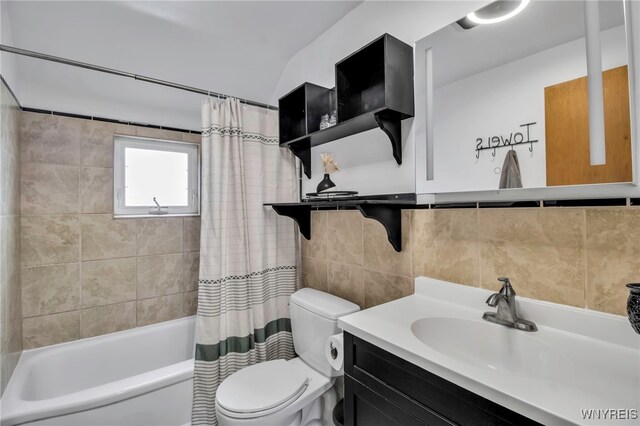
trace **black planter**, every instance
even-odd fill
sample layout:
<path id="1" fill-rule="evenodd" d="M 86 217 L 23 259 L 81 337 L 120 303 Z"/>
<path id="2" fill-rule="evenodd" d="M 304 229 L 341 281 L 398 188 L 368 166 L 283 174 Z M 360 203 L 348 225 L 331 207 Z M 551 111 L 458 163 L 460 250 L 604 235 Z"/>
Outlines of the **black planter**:
<path id="1" fill-rule="evenodd" d="M 328 190 L 329 189 L 335 187 L 335 183 L 332 182 L 329 174 L 325 173 L 324 176 L 323 180 L 317 185 L 317 193 Z"/>
<path id="2" fill-rule="evenodd" d="M 627 312 L 628 318 L 632 326 L 636 333 L 640 334 L 640 283 L 631 283 L 626 285 L 630 289 L 630 293 L 627 300 Z"/>

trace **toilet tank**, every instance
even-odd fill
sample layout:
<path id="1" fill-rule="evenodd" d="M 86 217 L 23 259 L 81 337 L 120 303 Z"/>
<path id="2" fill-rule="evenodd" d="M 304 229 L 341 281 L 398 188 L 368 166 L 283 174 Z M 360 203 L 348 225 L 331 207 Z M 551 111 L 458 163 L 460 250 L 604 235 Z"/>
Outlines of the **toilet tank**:
<path id="1" fill-rule="evenodd" d="M 322 374 L 328 377 L 340 375 L 332 369 L 325 356 L 325 344 L 329 337 L 340 332 L 337 323 L 339 317 L 356 312 L 360 309 L 358 305 L 333 295 L 309 288 L 304 288 L 294 293 L 290 300 L 290 311 L 292 332 L 295 351 L 304 362 Z"/>

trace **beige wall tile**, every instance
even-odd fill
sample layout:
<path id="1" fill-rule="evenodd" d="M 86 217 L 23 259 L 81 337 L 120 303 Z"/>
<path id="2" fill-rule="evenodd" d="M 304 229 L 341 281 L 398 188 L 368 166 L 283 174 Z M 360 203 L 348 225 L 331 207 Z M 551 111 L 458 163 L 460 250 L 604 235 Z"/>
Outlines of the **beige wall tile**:
<path id="1" fill-rule="evenodd" d="M 126 135 L 135 135 L 135 127 L 121 124 L 97 121 L 91 121 L 87 123 L 87 132 L 85 136 L 81 141 L 80 154 L 81 165 L 108 168 L 113 168 L 113 139 L 115 134 Z"/>
<path id="2" fill-rule="evenodd" d="M 20 217 L 16 215 L 0 216 L 0 256 L 1 260 L 0 275 L 0 279 L 5 281 L 11 276 L 19 272 L 20 266 Z"/>
<path id="3" fill-rule="evenodd" d="M 113 213 L 113 169 L 108 168 L 82 167 L 80 170 L 80 200 L 82 213 Z"/>
<path id="4" fill-rule="evenodd" d="M 413 294 L 414 287 L 413 278 L 377 272 L 376 271 L 364 270 L 364 307 L 367 308 L 371 307 Z"/>
<path id="5" fill-rule="evenodd" d="M 79 226 L 78 215 L 40 215 L 36 216 L 22 216 L 21 221 L 21 258 L 23 266 L 34 266 L 61 263 L 70 263 L 78 260 L 79 250 Z"/>
<path id="6" fill-rule="evenodd" d="M 22 288 L 22 313 L 24 317 L 30 317 L 80 309 L 80 271 L 77 263 L 50 266 L 23 268 L 21 272 Z"/>
<path id="7" fill-rule="evenodd" d="M 142 299 L 176 293 L 183 291 L 183 254 L 179 254 L 144 256 L 137 258 L 137 298 Z"/>
<path id="8" fill-rule="evenodd" d="M 357 304 L 362 308 L 365 306 L 364 301 L 364 291 L 363 268 L 356 266 L 337 263 L 329 261 L 327 270 L 328 272 L 328 292 Z"/>
<path id="9" fill-rule="evenodd" d="M 12 155 L 0 148 L 0 171 L 2 179 L 0 181 L 0 214 L 5 215 L 20 214 L 20 184 L 21 164 L 18 158 Z"/>
<path id="10" fill-rule="evenodd" d="M 632 282 L 640 282 L 640 209 L 591 209 L 586 211 L 586 259 L 588 308 L 626 316 L 626 301 L 629 293 L 625 285 Z"/>
<path id="11" fill-rule="evenodd" d="M 87 120 L 29 112 L 23 112 L 21 118 L 21 162 L 40 162 L 60 164 L 78 165 L 80 156 L 80 143 L 87 133 Z"/>
<path id="12" fill-rule="evenodd" d="M 201 143 L 202 138 L 201 134 L 193 133 L 182 133 L 182 141 L 186 142 L 195 143 Z"/>
<path id="13" fill-rule="evenodd" d="M 184 217 L 184 251 L 196 251 L 200 250 L 200 217 Z"/>
<path id="14" fill-rule="evenodd" d="M 183 218 L 154 218 L 150 219 L 138 219 L 137 239 L 138 247 L 138 255 L 162 254 L 179 253 L 183 251 L 184 244 Z"/>
<path id="15" fill-rule="evenodd" d="M 315 211 L 311 213 L 311 238 L 309 241 L 301 235 L 301 250 L 302 256 L 318 258 L 322 259 L 326 258 L 328 240 L 333 237 L 328 233 L 327 224 L 327 217 L 328 213 L 325 211 Z"/>
<path id="16" fill-rule="evenodd" d="M 96 336 L 134 328 L 136 327 L 136 301 L 103 306 L 87 309 L 82 309 L 80 317 L 80 337 L 84 338 Z"/>
<path id="17" fill-rule="evenodd" d="M 19 139 L 21 111 L 15 99 L 4 82 L 0 82 L 0 395 L 1 397 L 20 357 L 22 350 L 22 310 L 20 270 L 20 160 L 20 143 Z"/>
<path id="18" fill-rule="evenodd" d="M 328 242 L 326 259 L 359 266 L 363 265 L 363 219 L 361 214 L 357 211 L 332 211 L 327 213 L 328 227 Z"/>
<path id="19" fill-rule="evenodd" d="M 414 210 L 411 227 L 411 245 L 413 269 L 413 276 L 426 276 L 462 284 L 479 286 L 479 251 L 477 235 L 477 212 L 474 208 L 467 210 Z"/>
<path id="20" fill-rule="evenodd" d="M 21 169 L 21 214 L 61 213 L 79 213 L 79 184 L 78 167 L 54 164 L 32 163 L 23 163 Z"/>
<path id="21" fill-rule="evenodd" d="M 577 306 L 585 306 L 584 244 L 584 210 L 572 209 L 484 209 L 479 212 L 480 218 L 482 277 L 481 284 L 483 288 L 500 289 L 500 284 L 496 279 L 501 276 L 509 277 L 518 294 L 522 296 Z"/>
<path id="22" fill-rule="evenodd" d="M 82 308 L 86 308 L 129 301 L 136 300 L 136 258 L 124 258 L 120 259 L 114 259 L 82 262 Z"/>
<path id="23" fill-rule="evenodd" d="M 197 312 L 198 291 L 191 291 L 183 293 L 184 297 L 184 315 L 187 316 L 195 315 Z"/>
<path id="24" fill-rule="evenodd" d="M 164 296 L 148 299 L 138 300 L 137 305 L 137 316 L 138 326 L 143 326 L 179 318 L 183 316 L 183 293 L 178 293 L 172 295 Z"/>
<path id="25" fill-rule="evenodd" d="M 328 291 L 327 278 L 327 261 L 319 258 L 302 257 L 302 287 L 307 287 L 326 292 Z"/>
<path id="26" fill-rule="evenodd" d="M 137 220 L 133 219 L 113 219 L 112 215 L 105 214 L 105 215 L 81 215 L 82 229 L 82 260 L 93 260 L 136 256 L 136 226 Z"/>
<path id="27" fill-rule="evenodd" d="M 137 136 L 159 139 L 174 141 L 182 141 L 184 133 L 175 131 L 139 126 L 135 126 Z"/>
<path id="28" fill-rule="evenodd" d="M 411 257 L 411 245 L 410 241 L 411 229 L 411 211 L 402 211 L 402 252 L 396 252 L 392 245 L 389 243 L 387 234 L 383 225 L 375 220 L 369 219 L 364 219 L 364 266 L 369 269 L 410 277 L 412 276 Z"/>
<path id="29" fill-rule="evenodd" d="M 79 311 L 72 311 L 63 313 L 27 318 L 23 320 L 23 341 L 24 349 L 29 349 L 61 343 L 78 339 L 79 335 Z"/>
<path id="30" fill-rule="evenodd" d="M 198 289 L 199 279 L 199 268 L 200 252 L 184 252 L 184 291 L 193 291 Z"/>

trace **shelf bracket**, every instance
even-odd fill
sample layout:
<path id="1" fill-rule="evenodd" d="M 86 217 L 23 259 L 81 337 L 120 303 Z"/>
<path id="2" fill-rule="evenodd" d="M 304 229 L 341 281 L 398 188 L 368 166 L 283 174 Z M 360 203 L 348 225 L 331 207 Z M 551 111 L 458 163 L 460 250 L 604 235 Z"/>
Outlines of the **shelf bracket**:
<path id="1" fill-rule="evenodd" d="M 311 176 L 311 147 L 309 138 L 304 138 L 306 139 L 291 144 L 287 146 L 295 156 L 299 158 L 303 166 L 304 173 L 310 180 Z"/>
<path id="2" fill-rule="evenodd" d="M 294 220 L 298 225 L 300 233 L 309 241 L 311 237 L 311 206 L 297 205 L 299 206 L 282 206 L 272 205 L 272 207 L 279 215 L 288 217 Z"/>
<path id="3" fill-rule="evenodd" d="M 364 217 L 376 220 L 382 224 L 387 232 L 388 240 L 395 250 L 397 252 L 401 252 L 402 248 L 402 220 L 401 208 L 396 206 L 368 204 L 357 204 L 358 209 Z"/>
<path id="4" fill-rule="evenodd" d="M 396 114 L 391 113 L 387 111 L 382 111 L 374 114 L 375 119 L 379 126 L 389 138 L 391 142 L 393 155 L 398 165 L 402 165 L 402 148 L 401 125 L 401 118 Z"/>

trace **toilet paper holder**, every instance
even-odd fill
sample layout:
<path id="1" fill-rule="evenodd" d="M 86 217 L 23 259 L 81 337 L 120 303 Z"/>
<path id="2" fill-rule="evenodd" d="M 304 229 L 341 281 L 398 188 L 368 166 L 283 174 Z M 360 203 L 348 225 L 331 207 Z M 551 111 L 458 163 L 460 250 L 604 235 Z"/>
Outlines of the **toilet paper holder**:
<path id="1" fill-rule="evenodd" d="M 337 359 L 338 355 L 338 351 L 336 347 L 334 346 L 333 342 L 330 342 L 330 353 L 333 360 Z"/>

